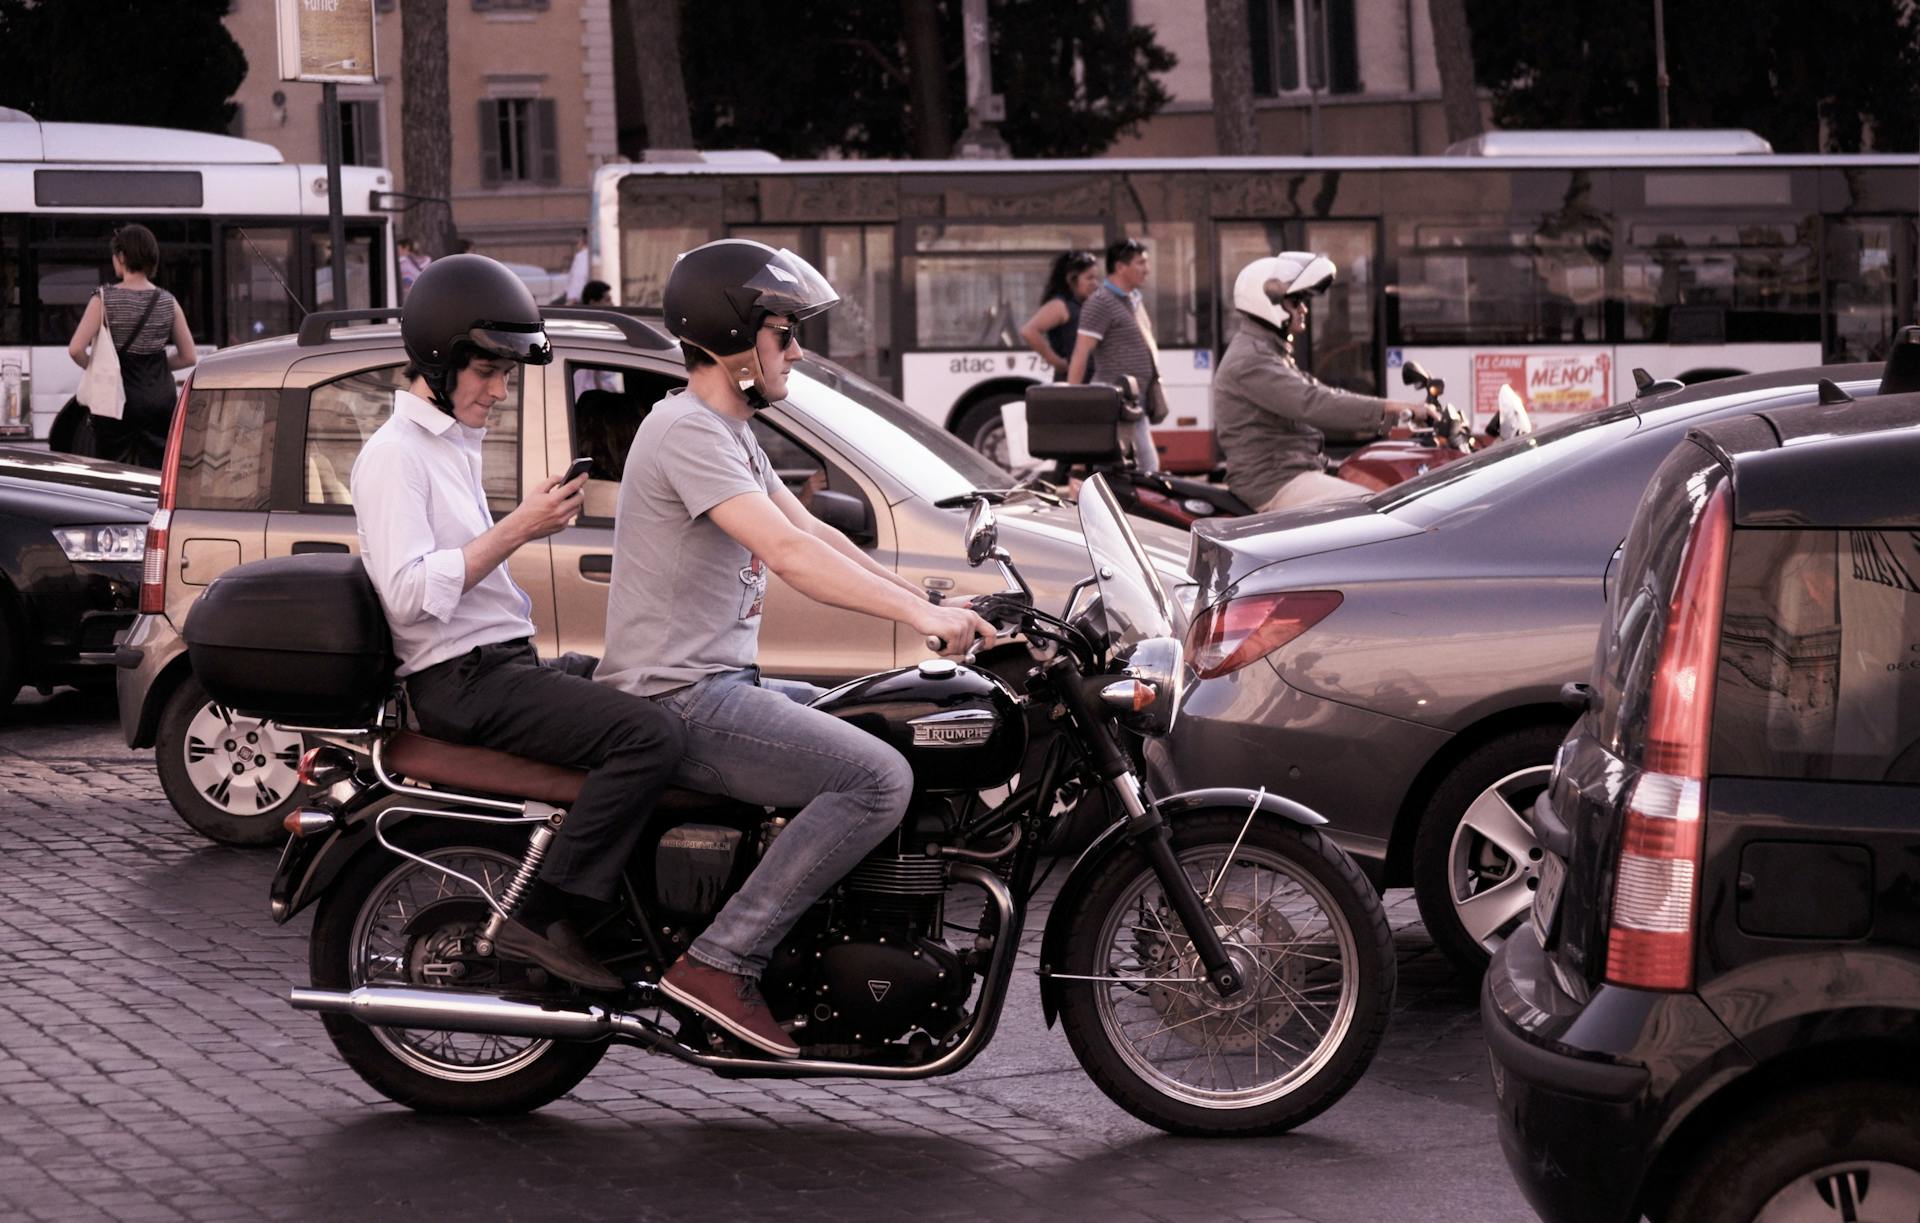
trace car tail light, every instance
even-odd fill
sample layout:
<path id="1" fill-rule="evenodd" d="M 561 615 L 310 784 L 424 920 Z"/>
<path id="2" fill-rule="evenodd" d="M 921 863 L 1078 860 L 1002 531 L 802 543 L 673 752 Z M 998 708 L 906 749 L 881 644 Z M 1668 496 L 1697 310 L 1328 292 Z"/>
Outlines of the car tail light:
<path id="1" fill-rule="evenodd" d="M 1200 679 L 1212 678 L 1239 670 L 1291 641 L 1329 615 L 1344 599 L 1338 591 L 1306 591 L 1246 596 L 1223 601 L 1205 610 L 1196 618 L 1188 634 L 1187 652 Z"/>
<path id="2" fill-rule="evenodd" d="M 162 467 L 162 477 L 156 510 L 147 528 L 138 610 L 143 614 L 159 614 L 165 612 L 169 527 L 176 494 L 180 451 L 192 378 L 191 373 L 181 386 L 172 421 Z"/>
<path id="3" fill-rule="evenodd" d="M 1691 529 L 1669 610 L 1658 662 L 1651 681 L 1649 718 L 1641 773 L 1629 796 L 1609 925 L 1606 980 L 1620 986 L 1679 991 L 1692 986 L 1694 931 L 1703 840 L 1703 804 L 1731 521 L 1728 487 L 1723 483 L 1710 494 Z"/>

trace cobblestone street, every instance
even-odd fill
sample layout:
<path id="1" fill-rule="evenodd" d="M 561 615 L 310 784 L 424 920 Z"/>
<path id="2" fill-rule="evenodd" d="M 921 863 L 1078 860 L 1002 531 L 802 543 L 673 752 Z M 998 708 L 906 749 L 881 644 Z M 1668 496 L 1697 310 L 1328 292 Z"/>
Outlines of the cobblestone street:
<path id="1" fill-rule="evenodd" d="M 788 1219 L 1274 1219 L 1530 1219 L 1498 1153 L 1474 1002 L 1425 937 L 1409 892 L 1389 896 L 1400 953 L 1400 995 L 1386 1045 L 1361 1086 L 1328 1113 L 1288 1137 L 1243 1142 L 1178 1141 L 1142 1125 L 1108 1102 L 1076 1067 L 1063 1035 L 1042 1027 L 1032 963 L 1041 917 L 1035 914 L 1012 1002 L 993 1046 L 957 1078 L 920 1083 L 725 1081 L 636 1050 L 616 1049 L 571 1097 L 530 1117 L 490 1122 L 420 1117 L 380 1099 L 339 1061 L 315 1017 L 292 1011 L 284 992 L 305 979 L 309 913 L 280 928 L 267 918 L 265 891 L 273 855 L 211 846 L 182 825 L 161 796 L 149 757 L 94 747 L 36 733 L 25 756 L 17 711 L 0 744 L 0 1217 L 150 1219 L 540 1217 L 671 1219 L 775 1212 Z"/>

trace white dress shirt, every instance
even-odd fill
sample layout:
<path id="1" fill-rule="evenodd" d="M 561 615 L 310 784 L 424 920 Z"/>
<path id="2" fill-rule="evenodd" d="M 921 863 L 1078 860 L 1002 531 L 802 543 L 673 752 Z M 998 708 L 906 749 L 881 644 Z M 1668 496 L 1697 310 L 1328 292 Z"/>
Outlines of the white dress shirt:
<path id="1" fill-rule="evenodd" d="M 504 562 L 464 592 L 466 565 L 462 547 L 495 525 L 484 494 L 482 442 L 487 430 L 468 427 L 407 390 L 395 391 L 393 415 L 368 440 L 354 463 L 350 480 L 362 558 L 383 605 L 403 676 L 461 655 L 478 646 L 533 637 L 530 598 L 510 579 Z"/>

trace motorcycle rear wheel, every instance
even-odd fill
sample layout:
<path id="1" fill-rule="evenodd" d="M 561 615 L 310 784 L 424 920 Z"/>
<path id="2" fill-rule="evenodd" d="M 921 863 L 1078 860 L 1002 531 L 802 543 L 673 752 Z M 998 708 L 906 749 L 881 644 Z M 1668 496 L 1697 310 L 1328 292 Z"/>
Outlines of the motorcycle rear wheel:
<path id="1" fill-rule="evenodd" d="M 1313 829 L 1262 818 L 1249 826 L 1208 907 L 1246 984 L 1227 999 L 1214 994 L 1146 856 L 1129 849 L 1103 865 L 1073 917 L 1062 974 L 1102 980 L 1063 980 L 1060 995 L 1063 1027 L 1082 1067 L 1109 1098 L 1140 1119 L 1172 1133 L 1193 1136 L 1254 1136 L 1291 1130 L 1333 1105 L 1357 1082 L 1378 1049 L 1390 1016 L 1396 970 L 1390 930 L 1377 896 L 1351 858 Z M 1173 825 L 1173 849 L 1204 898 L 1241 832 L 1246 813 L 1222 811 L 1192 816 Z"/>
<path id="2" fill-rule="evenodd" d="M 593 1070 L 609 1046 L 604 1042 L 580 1042 L 371 1027 L 345 1015 L 325 1014 L 320 1017 L 339 1054 L 364 1081 L 389 1099 L 420 1112 L 474 1116 L 514 1115 L 533 1111 L 565 1095 Z M 443 980 L 422 976 L 426 964 L 447 965 L 445 946 L 472 933 L 490 910 L 469 885 L 375 847 L 352 861 L 319 904 L 310 943 L 310 973 L 314 987 L 341 991 L 376 982 L 432 987 Z M 524 831 L 423 817 L 391 834 L 398 845 L 482 880 L 497 900 L 526 846 Z M 484 988 L 488 982 L 476 979 L 461 985 Z M 496 970 L 518 975 L 514 965 Z"/>

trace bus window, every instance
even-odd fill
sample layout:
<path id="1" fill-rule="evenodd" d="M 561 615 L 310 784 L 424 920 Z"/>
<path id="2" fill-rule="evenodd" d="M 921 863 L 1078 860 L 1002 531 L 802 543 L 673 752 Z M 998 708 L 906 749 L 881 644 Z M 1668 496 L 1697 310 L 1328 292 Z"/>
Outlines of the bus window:
<path id="1" fill-rule="evenodd" d="M 827 334 L 826 355 L 876 383 L 893 389 L 893 229 L 882 225 L 822 226 L 820 233 L 823 274 L 841 295 L 841 304 L 824 317 Z"/>
<path id="2" fill-rule="evenodd" d="M 1818 267 L 1809 241 L 1802 240 L 1796 225 L 1773 223 L 1678 223 L 1637 221 L 1626 228 L 1630 239 L 1621 257 L 1621 296 L 1624 302 L 1624 339 L 1668 343 L 1818 342 L 1820 338 Z"/>
<path id="3" fill-rule="evenodd" d="M 681 224 L 650 224 L 645 226 L 623 229 L 621 236 L 621 305 L 630 308 L 661 309 L 666 280 L 678 255 L 708 241 L 711 235 L 705 227 Z"/>
<path id="4" fill-rule="evenodd" d="M 1038 307 L 1053 258 L 1069 249 L 1101 249 L 1106 244 L 1102 225 L 1035 222 L 1018 224 L 986 223 L 922 224 L 914 227 L 915 253 L 903 262 L 915 296 L 917 347 L 924 348 L 1019 348 L 1018 326 Z"/>
<path id="5" fill-rule="evenodd" d="M 1375 226 L 1370 221 L 1293 223 L 1235 222 L 1221 224 L 1217 230 L 1221 342 L 1224 347 L 1245 320 L 1233 305 L 1233 284 L 1247 263 L 1287 250 L 1304 250 L 1324 254 L 1333 260 L 1339 273 L 1330 291 L 1313 302 L 1306 341 L 1295 350 L 1303 366 L 1325 383 L 1366 394 L 1379 394 L 1375 351 L 1378 343 L 1373 306 L 1377 262 Z"/>
<path id="6" fill-rule="evenodd" d="M 1600 233 L 1568 232 L 1548 234 L 1523 226 L 1490 226 L 1468 222 L 1420 221 L 1395 225 L 1396 281 L 1387 290 L 1396 306 L 1391 344 L 1446 343 L 1595 343 L 1602 342 L 1606 247 L 1611 243 Z"/>
<path id="7" fill-rule="evenodd" d="M 330 233 L 325 229 L 310 231 L 309 243 L 314 289 L 312 296 L 314 310 L 369 308 L 371 300 L 370 293 L 373 241 L 369 234 L 348 232 L 346 242 L 347 302 L 336 303 L 332 289 L 331 244 Z"/>
<path id="8" fill-rule="evenodd" d="M 25 245 L 23 220 L 13 217 L 0 217 L 0 344 L 19 345 L 27 343 L 22 286 L 25 279 L 24 264 Z"/>
<path id="9" fill-rule="evenodd" d="M 296 309 L 292 294 L 293 233 L 289 228 L 264 226 L 233 226 L 226 231 L 225 250 L 226 345 L 236 344 L 263 337 L 291 333 L 296 327 Z"/>
<path id="10" fill-rule="evenodd" d="M 1157 345 L 1162 348 L 1190 348 L 1200 343 L 1200 264 L 1194 223 L 1186 221 L 1149 223 L 1128 228 L 1126 236 L 1146 240 L 1151 255 L 1149 280 L 1143 290 Z"/>
<path id="11" fill-rule="evenodd" d="M 1886 358 L 1901 318 L 1898 269 L 1905 261 L 1896 254 L 1897 228 L 1892 220 L 1832 218 L 1827 225 L 1827 296 L 1832 323 L 1831 343 L 1825 358 L 1831 362 L 1882 361 Z"/>

